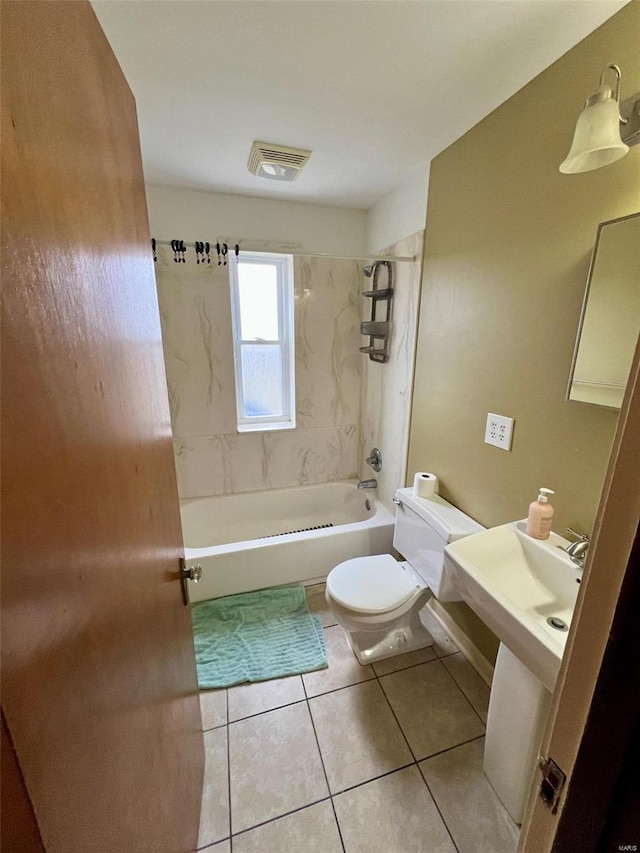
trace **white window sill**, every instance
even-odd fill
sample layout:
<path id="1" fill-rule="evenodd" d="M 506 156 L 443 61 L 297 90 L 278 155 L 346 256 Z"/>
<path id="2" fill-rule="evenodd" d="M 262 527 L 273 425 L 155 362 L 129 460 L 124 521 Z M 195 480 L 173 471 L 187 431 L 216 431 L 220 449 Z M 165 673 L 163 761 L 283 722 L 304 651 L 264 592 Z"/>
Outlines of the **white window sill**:
<path id="1" fill-rule="evenodd" d="M 291 430 L 296 428 L 295 422 L 287 421 L 279 422 L 276 421 L 272 422 L 246 423 L 238 424 L 238 433 L 257 432 L 267 432 L 285 430 Z"/>

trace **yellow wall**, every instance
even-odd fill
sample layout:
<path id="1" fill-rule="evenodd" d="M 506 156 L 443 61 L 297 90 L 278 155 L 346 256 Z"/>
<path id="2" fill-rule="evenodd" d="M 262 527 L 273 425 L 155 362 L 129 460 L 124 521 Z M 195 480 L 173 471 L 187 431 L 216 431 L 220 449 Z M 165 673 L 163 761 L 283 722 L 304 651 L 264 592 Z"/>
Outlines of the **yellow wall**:
<path id="1" fill-rule="evenodd" d="M 616 411 L 564 400 L 591 253 L 599 223 L 640 210 L 640 144 L 623 159 L 601 170 L 573 176 L 561 175 L 557 168 L 569 149 L 575 121 L 587 95 L 596 87 L 601 68 L 614 61 L 622 68 L 622 99 L 640 90 L 640 3 L 633 1 L 436 158 L 431 165 L 425 244 L 424 269 L 407 479 L 417 470 L 435 471 L 441 479 L 441 494 L 487 527 L 524 517 L 540 485 L 556 489 L 554 529 L 562 533 L 567 525 L 591 533 L 617 418 Z M 507 453 L 482 443 L 487 412 L 515 417 L 512 453 Z M 464 604 L 449 606 L 448 611 L 488 658 L 495 653 L 495 639 Z"/>

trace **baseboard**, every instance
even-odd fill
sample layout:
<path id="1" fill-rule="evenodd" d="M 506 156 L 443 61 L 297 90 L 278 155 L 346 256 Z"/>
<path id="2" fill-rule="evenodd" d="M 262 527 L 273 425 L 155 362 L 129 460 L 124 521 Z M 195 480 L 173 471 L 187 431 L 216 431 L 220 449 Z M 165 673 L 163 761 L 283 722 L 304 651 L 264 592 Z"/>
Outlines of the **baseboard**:
<path id="1" fill-rule="evenodd" d="M 306 579 L 300 582 L 304 587 L 322 584 L 326 582 L 327 575 L 322 575 L 315 578 L 310 579 Z"/>
<path id="2" fill-rule="evenodd" d="M 494 668 L 459 626 L 436 599 L 432 597 L 426 606 L 445 631 L 449 634 L 464 656 L 488 686 L 491 686 L 494 672 Z"/>

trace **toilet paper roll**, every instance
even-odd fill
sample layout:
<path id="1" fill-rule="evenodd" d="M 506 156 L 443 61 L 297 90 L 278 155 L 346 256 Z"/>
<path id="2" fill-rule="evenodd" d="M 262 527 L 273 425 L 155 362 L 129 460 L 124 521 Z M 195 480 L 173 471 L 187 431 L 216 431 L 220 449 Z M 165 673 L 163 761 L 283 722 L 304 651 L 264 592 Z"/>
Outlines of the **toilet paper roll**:
<path id="1" fill-rule="evenodd" d="M 427 472 L 417 472 L 414 477 L 413 494 L 422 498 L 428 498 L 433 496 L 437 491 L 438 482 L 437 478 L 434 474 Z"/>

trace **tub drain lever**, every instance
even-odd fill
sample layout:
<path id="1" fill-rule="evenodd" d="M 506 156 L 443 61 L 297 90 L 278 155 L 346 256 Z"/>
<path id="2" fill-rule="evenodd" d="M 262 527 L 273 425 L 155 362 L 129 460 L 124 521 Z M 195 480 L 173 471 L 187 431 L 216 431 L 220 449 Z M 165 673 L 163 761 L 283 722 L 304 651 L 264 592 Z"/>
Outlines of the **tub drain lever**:
<path id="1" fill-rule="evenodd" d="M 187 581 L 190 580 L 197 584 L 202 576 L 202 567 L 198 564 L 189 567 L 188 568 L 184 557 L 180 557 L 180 575 L 183 597 L 183 601 L 186 607 L 189 602 Z"/>

